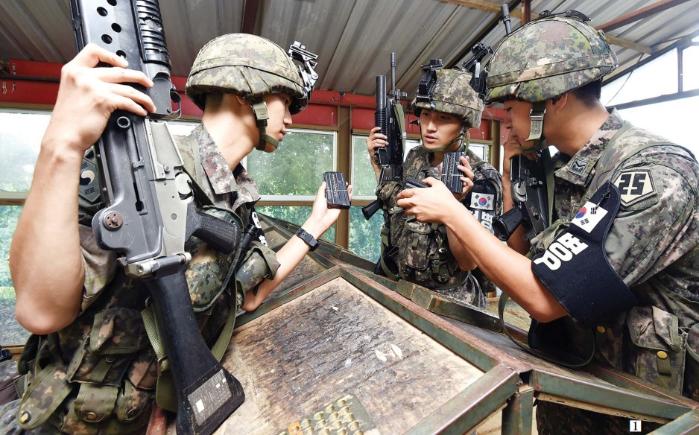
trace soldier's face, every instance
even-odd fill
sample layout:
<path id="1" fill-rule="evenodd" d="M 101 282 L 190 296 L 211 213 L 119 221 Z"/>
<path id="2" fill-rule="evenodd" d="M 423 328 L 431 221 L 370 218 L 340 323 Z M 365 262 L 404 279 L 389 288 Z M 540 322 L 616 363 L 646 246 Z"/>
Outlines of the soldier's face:
<path id="1" fill-rule="evenodd" d="M 441 112 L 424 109 L 420 113 L 420 126 L 422 135 L 423 145 L 427 150 L 438 150 L 442 149 L 456 138 L 460 132 L 461 128 L 461 119 L 453 115 Z"/>
<path id="2" fill-rule="evenodd" d="M 534 147 L 534 141 L 527 141 L 529 134 L 531 125 L 529 116 L 532 104 L 528 102 L 513 99 L 504 101 L 504 107 L 507 114 L 507 118 L 503 126 L 510 129 L 508 143 L 516 144 L 523 149 L 528 149 Z"/>
<path id="3" fill-rule="evenodd" d="M 266 129 L 266 134 L 281 142 L 288 131 L 288 127 L 292 124 L 292 120 L 289 108 L 292 101 L 290 97 L 285 94 L 273 94 L 265 97 L 269 117 Z"/>

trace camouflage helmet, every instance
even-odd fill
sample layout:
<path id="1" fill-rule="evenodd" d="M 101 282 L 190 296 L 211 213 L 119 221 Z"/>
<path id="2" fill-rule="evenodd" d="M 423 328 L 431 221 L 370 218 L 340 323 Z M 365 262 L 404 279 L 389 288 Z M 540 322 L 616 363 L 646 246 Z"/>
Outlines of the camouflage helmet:
<path id="1" fill-rule="evenodd" d="M 186 93 L 203 111 L 206 94 L 224 92 L 234 93 L 240 95 L 250 101 L 259 101 L 263 96 L 274 93 L 286 93 L 294 99 L 290 109 L 292 113 L 298 112 L 306 105 L 307 95 L 299 69 L 291 58 L 281 47 L 269 40 L 252 34 L 237 33 L 218 36 L 204 45 L 198 53 L 192 66 L 186 85 Z"/>
<path id="2" fill-rule="evenodd" d="M 488 92 L 487 101 L 500 101 L 511 98 L 534 102 L 544 101 L 598 80 L 616 68 L 617 64 L 616 56 L 609 46 L 602 32 L 585 23 L 589 19 L 576 11 L 567 11 L 559 16 L 546 15 L 521 27 L 506 37 L 500 44 L 491 58 L 487 80 Z"/>
<path id="3" fill-rule="evenodd" d="M 484 108 L 484 103 L 470 85 L 471 75 L 467 72 L 455 69 L 446 69 L 438 68 L 433 71 L 433 82 L 424 89 L 420 86 L 416 98 L 411 102 L 414 113 L 419 116 L 421 110 L 426 109 L 446 113 L 457 116 L 470 127 L 479 126 L 481 121 L 481 115 Z M 426 70 L 425 74 L 432 74 Z"/>

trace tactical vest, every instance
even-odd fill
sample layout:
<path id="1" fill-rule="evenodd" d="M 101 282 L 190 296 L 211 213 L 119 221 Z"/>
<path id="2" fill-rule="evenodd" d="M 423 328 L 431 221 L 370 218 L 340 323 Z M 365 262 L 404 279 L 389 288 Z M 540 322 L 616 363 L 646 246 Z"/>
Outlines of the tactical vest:
<path id="1" fill-rule="evenodd" d="M 146 307 L 148 292 L 142 283 L 127 277 L 119 267 L 116 274 L 88 308 L 68 327 L 46 336 L 31 335 L 19 365 L 21 372 L 26 373 L 24 390 L 17 418 L 22 429 L 33 429 L 45 424 L 61 432 L 90 434 L 94 433 L 119 434 L 144 431 L 149 419 L 159 372 L 166 367 L 160 366 L 147 335 L 142 313 Z M 186 274 L 193 307 L 199 321 L 203 337 L 210 346 L 214 344 L 224 326 L 242 303 L 242 293 L 231 289 L 232 285 L 224 286 L 223 282 L 233 264 L 234 253 L 227 255 L 216 252 L 194 236 L 184 248 L 193 255 Z M 203 190 L 193 177 L 196 204 L 208 213 L 244 226 L 251 220 L 252 205 L 240 207 L 235 213 L 214 207 L 202 194 Z M 187 171 L 193 175 L 195 165 L 200 164 L 197 150 L 188 150 L 178 141 Z M 102 205 L 80 214 L 85 219 Z"/>
<path id="2" fill-rule="evenodd" d="M 635 306 L 609 322 L 597 325 L 591 333 L 594 338 L 595 357 L 617 369 L 629 372 L 647 381 L 699 400 L 699 322 L 699 303 L 682 297 L 661 283 L 657 278 L 662 272 L 644 282 L 631 287 L 643 305 Z M 548 228 L 532 240 L 530 254 L 544 251 L 567 226 L 579 208 L 607 181 L 614 181 L 626 163 L 637 158 L 647 158 L 652 159 L 653 155 L 673 154 L 686 158 L 692 156 L 687 150 L 671 143 L 666 139 L 638 129 L 626 122 L 607 144 L 597 161 L 592 178 L 577 206 L 572 208 L 572 216 L 562 216 Z M 699 256 L 699 245 L 679 259 Z M 580 340 L 582 336 L 590 337 L 589 331 L 579 330 L 572 340 Z M 659 295 L 655 299 L 648 295 Z"/>
<path id="3" fill-rule="evenodd" d="M 431 289 L 441 290 L 462 288 L 470 273 L 460 269 L 448 246 L 446 226 L 435 223 L 423 223 L 405 215 L 402 208 L 395 206 L 396 196 L 401 189 L 400 183 L 389 183 L 379 189 L 378 194 L 384 205 L 385 224 L 382 230 L 382 260 L 385 274 L 387 268 L 386 261 L 394 260 L 397 270 L 387 271 L 401 278 Z M 429 176 L 439 176 L 431 165 L 429 159 L 429 151 L 422 147 L 416 147 L 409 153 L 403 166 L 405 178 L 422 179 Z M 478 177 L 484 180 L 490 180 L 490 173 L 480 166 L 474 165 L 474 171 L 478 171 Z M 501 187 L 495 186 L 495 192 L 501 192 Z M 501 194 L 495 205 L 501 202 Z M 471 159 L 476 157 L 471 153 Z"/>

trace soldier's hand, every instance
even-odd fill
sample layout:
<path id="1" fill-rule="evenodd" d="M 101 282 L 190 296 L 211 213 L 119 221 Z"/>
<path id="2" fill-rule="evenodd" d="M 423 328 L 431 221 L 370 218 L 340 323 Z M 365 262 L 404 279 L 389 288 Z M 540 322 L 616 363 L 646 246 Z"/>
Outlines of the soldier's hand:
<path id="1" fill-rule="evenodd" d="M 63 66 L 57 100 L 43 142 L 48 146 L 64 147 L 65 151 L 74 151 L 81 154 L 100 137 L 112 112 L 119 109 L 143 116 L 155 110 L 155 106 L 149 96 L 124 83 L 134 83 L 148 88 L 154 85 L 141 71 L 127 69 L 127 62 L 119 56 L 93 44 L 89 44 L 78 53 L 75 58 Z M 97 66 L 101 63 L 111 66 L 105 67 Z"/>
<path id="2" fill-rule="evenodd" d="M 423 188 L 405 189 L 398 194 L 397 205 L 404 209 L 405 214 L 415 216 L 420 222 L 443 222 L 445 217 L 450 213 L 453 207 L 461 207 L 461 205 L 454 197 L 447 187 L 440 181 L 434 178 L 430 177 L 421 181 L 431 187 Z"/>
<path id="3" fill-rule="evenodd" d="M 463 186 L 462 191 L 460 194 L 455 193 L 454 195 L 457 200 L 461 202 L 472 189 L 474 184 L 474 177 L 475 175 L 470 164 L 470 162 L 467 156 L 460 156 L 460 164 L 456 167 L 464 174 L 460 178 L 462 182 Z"/>
<path id="4" fill-rule="evenodd" d="M 370 157 L 373 162 L 374 154 L 378 148 L 384 148 L 388 145 L 387 138 L 388 137 L 380 133 L 380 127 L 373 127 L 367 139 L 367 146 Z"/>
<path id="5" fill-rule="evenodd" d="M 340 215 L 341 209 L 334 209 L 328 208 L 325 193 L 326 187 L 326 183 L 322 182 L 314 201 L 311 214 L 309 218 L 303 226 L 308 231 L 315 237 L 317 238 L 326 231 L 329 227 L 333 225 Z M 352 194 L 352 185 L 348 185 L 347 190 L 351 202 Z"/>

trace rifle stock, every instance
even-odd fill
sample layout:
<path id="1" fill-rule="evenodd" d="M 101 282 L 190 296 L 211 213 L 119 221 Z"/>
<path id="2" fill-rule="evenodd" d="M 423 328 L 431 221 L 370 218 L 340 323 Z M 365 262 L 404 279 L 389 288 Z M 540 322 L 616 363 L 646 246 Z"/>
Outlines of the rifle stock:
<path id="1" fill-rule="evenodd" d="M 90 43 L 94 43 L 127 59 L 130 68 L 143 71 L 156 85 L 145 91 L 155 102 L 157 109 L 146 118 L 118 111 L 112 115 L 97 145 L 103 185 L 106 189 L 108 206 L 96 213 L 92 221 L 92 229 L 101 248 L 117 251 L 126 274 L 143 281 L 151 295 L 159 331 L 173 375 L 178 405 L 177 430 L 178 434 L 210 434 L 245 400 L 241 384 L 214 358 L 201 335 L 193 312 L 185 275 L 186 265 L 192 256 L 183 249 L 186 241 L 192 233 L 225 253 L 240 248 L 240 228 L 197 211 L 181 157 L 163 120 L 180 114 L 171 106 L 179 101 L 171 81 L 169 58 L 157 0 L 121 0 L 117 2 L 100 2 L 93 0 L 71 0 L 71 8 L 78 49 Z"/>

